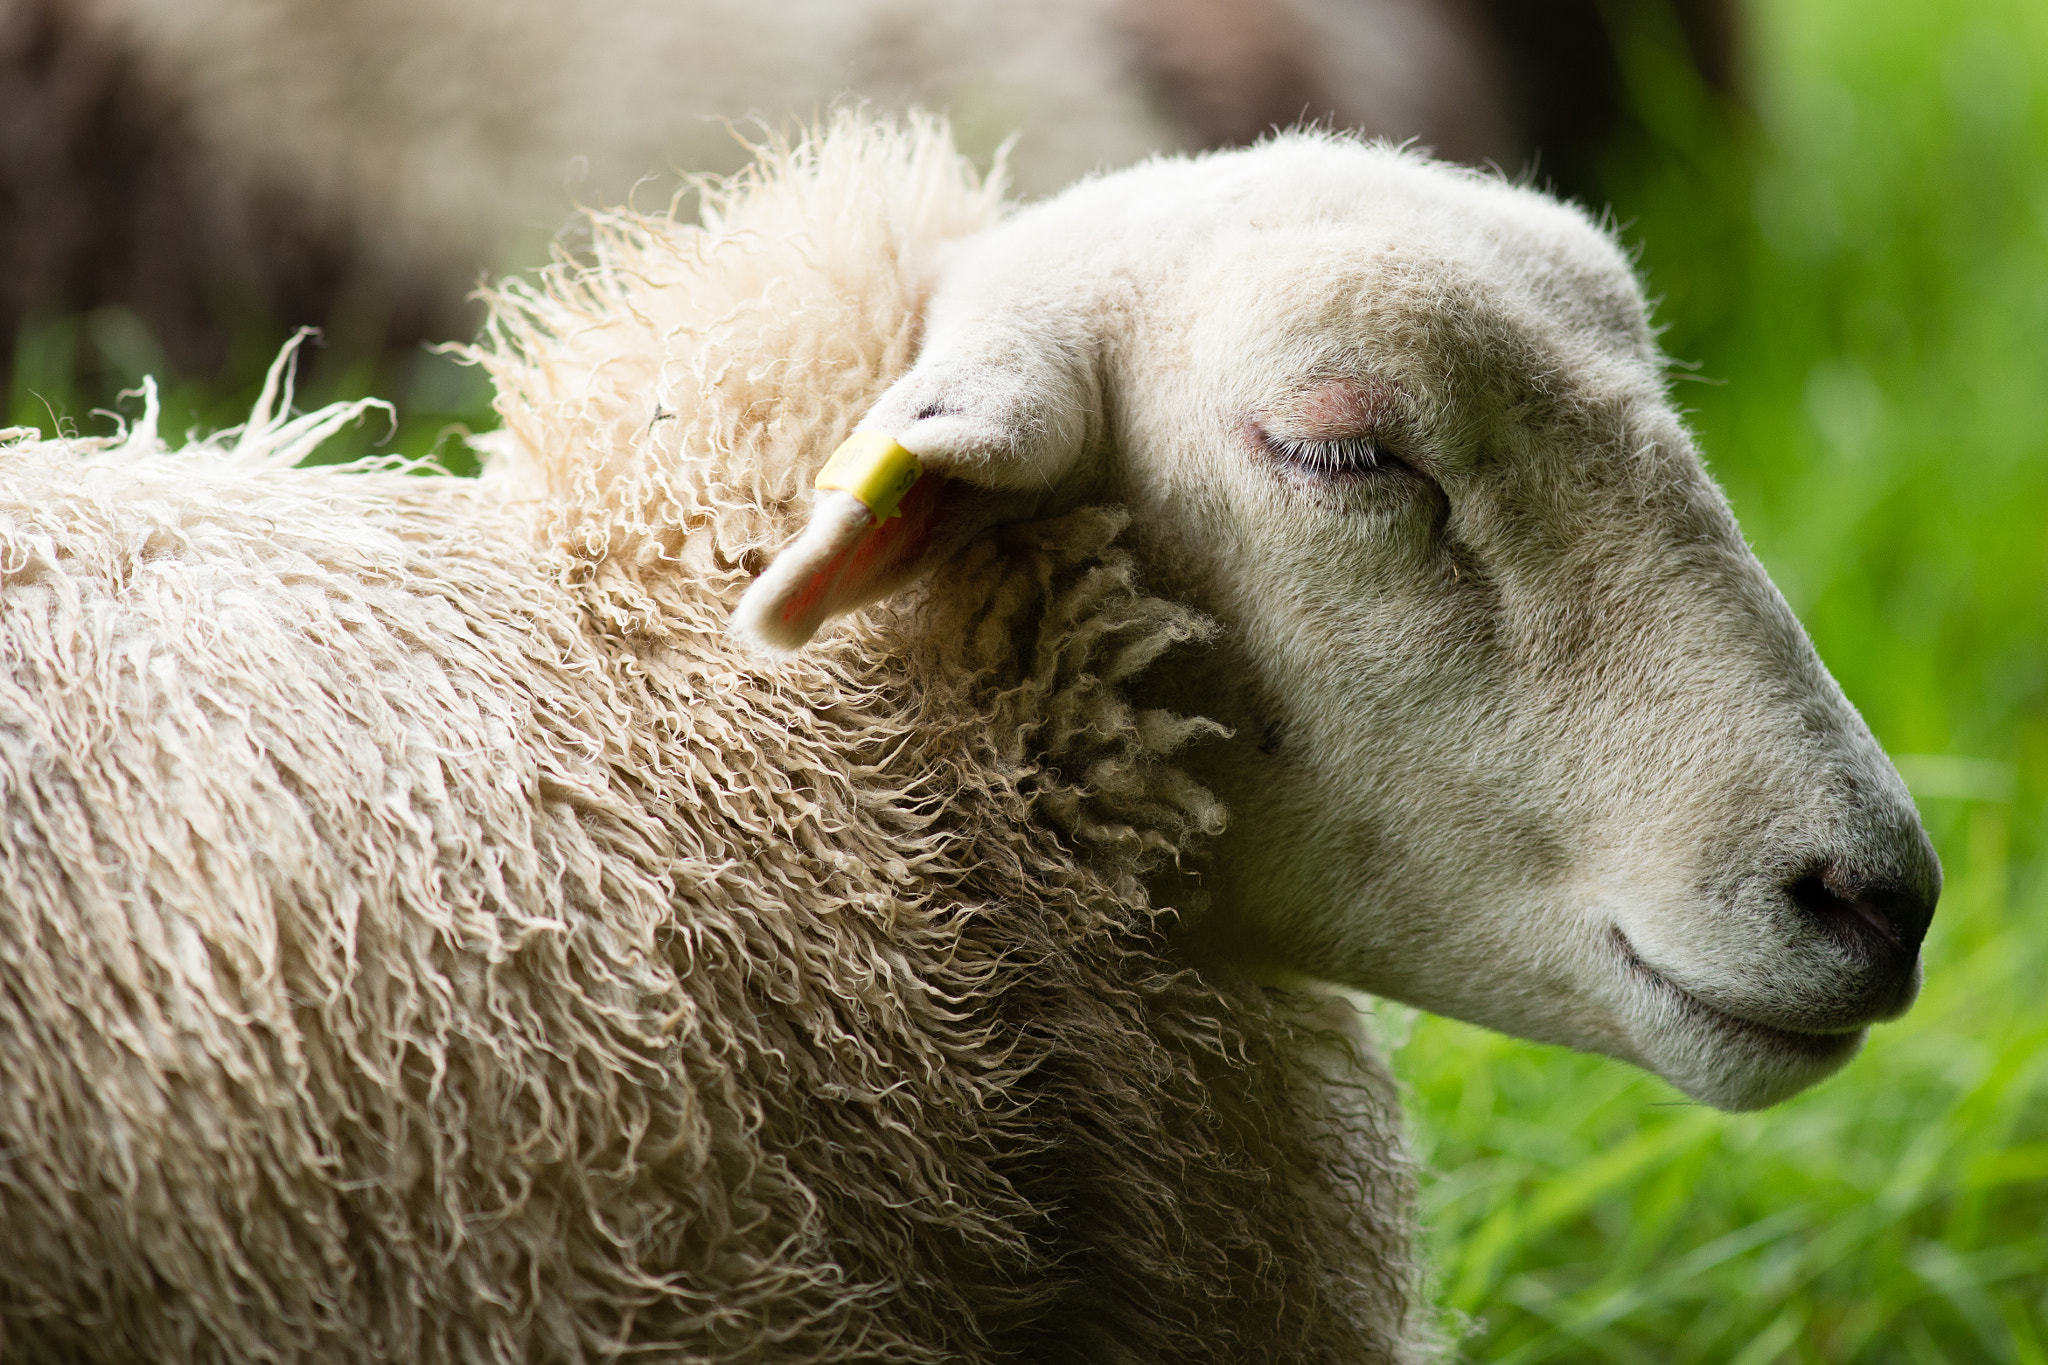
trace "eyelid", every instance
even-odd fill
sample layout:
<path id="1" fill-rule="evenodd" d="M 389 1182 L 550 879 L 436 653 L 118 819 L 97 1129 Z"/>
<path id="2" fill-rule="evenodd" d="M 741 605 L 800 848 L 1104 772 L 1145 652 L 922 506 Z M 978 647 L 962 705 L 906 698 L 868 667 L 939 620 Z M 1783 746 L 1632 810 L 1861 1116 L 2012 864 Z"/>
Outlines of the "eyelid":
<path id="1" fill-rule="evenodd" d="M 1375 437 L 1363 434 L 1323 439 L 1285 435 L 1261 429 L 1260 436 L 1268 452 L 1286 464 L 1308 473 L 1325 476 L 1363 476 L 1402 463 L 1397 457 L 1390 455 Z"/>
<path id="2" fill-rule="evenodd" d="M 1380 467 L 1383 453 L 1369 437 L 1355 437 L 1321 440 L 1274 435 L 1268 435 L 1268 448 L 1291 463 L 1310 468 L 1334 471 L 1365 470 Z"/>

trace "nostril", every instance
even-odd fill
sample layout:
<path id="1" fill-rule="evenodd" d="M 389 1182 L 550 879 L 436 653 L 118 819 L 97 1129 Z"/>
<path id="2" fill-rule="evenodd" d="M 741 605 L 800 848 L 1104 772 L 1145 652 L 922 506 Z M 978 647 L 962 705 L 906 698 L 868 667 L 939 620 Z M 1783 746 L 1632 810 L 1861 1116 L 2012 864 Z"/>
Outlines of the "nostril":
<path id="1" fill-rule="evenodd" d="M 1790 890 L 1793 901 L 1811 917 L 1831 927 L 1843 928 L 1859 936 L 1873 932 L 1886 943 L 1901 947 L 1898 932 L 1873 902 L 1862 899 L 1851 899 L 1838 895 L 1828 887 L 1821 876 L 1806 876 L 1794 883 Z"/>
<path id="2" fill-rule="evenodd" d="M 1910 959 L 1917 955 L 1933 912 L 1932 899 L 1900 884 L 1884 881 L 1862 883 L 1834 868 L 1797 878 L 1788 889 L 1790 897 L 1804 912 L 1837 933 Z"/>

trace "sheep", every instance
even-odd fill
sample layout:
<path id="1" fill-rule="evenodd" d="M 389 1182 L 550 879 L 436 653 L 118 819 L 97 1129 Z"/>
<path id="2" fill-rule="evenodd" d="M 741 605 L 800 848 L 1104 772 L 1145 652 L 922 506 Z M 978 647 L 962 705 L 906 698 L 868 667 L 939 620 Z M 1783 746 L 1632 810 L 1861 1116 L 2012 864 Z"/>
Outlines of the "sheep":
<path id="1" fill-rule="evenodd" d="M 23 322 L 108 306 L 93 332 L 116 350 L 148 350 L 136 323 L 187 373 L 217 370 L 234 335 L 267 321 L 326 325 L 337 348 L 355 354 L 475 327 L 462 301 L 481 271 L 533 264 L 576 201 L 609 203 L 668 170 L 732 171 L 745 157 L 723 120 L 810 114 L 839 98 L 946 106 L 983 156 L 1014 131 L 1013 171 L 1032 193 L 1157 150 L 1242 144 L 1292 120 L 1320 118 L 1392 137 L 1418 137 L 1449 156 L 1519 165 L 1541 146 L 1548 174 L 1584 162 L 1621 110 L 1619 75 L 1607 24 L 1593 0 L 1529 7 L 1476 0 L 1067 0 L 1038 5 L 882 0 L 737 5 L 710 0 L 618 0 L 575 6 L 507 0 L 0 0 L 0 367 Z M 1725 19 L 1727 0 L 1681 0 L 1686 16 Z M 1725 40 L 1701 38 L 1701 63 L 1721 72 Z"/>
<path id="2" fill-rule="evenodd" d="M 600 215 L 591 260 L 500 291 L 482 347 L 504 417 L 478 481 L 295 464 L 346 409 L 284 422 L 284 374 L 235 443 L 168 452 L 147 418 L 121 441 L 16 441 L 0 463 L 0 770 L 8 832 L 0 857 L 0 1328 L 10 1360 L 757 1359 L 1423 1360 L 1432 1355 L 1394 1087 L 1341 992 L 1363 987 L 1643 1063 L 1717 1104 L 1767 1103 L 1846 1060 L 1864 1023 L 1905 1006 L 1937 869 L 1895 777 L 1745 548 L 1669 406 L 1633 279 L 1611 241 L 1572 209 L 1405 153 L 1318 134 L 1116 174 L 1010 214 L 933 127 L 840 122 L 706 199 L 702 224 Z M 925 466 L 904 516 L 871 526 L 808 483 L 856 426 L 911 449 Z M 829 621 L 790 612 L 816 560 L 889 542 L 837 588 Z"/>

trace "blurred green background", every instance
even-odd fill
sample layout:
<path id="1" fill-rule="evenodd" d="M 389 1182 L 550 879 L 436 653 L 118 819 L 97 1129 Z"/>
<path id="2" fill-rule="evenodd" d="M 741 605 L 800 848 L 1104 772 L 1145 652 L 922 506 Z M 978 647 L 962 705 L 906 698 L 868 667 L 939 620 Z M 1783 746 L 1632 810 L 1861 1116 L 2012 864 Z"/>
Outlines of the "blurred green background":
<path id="1" fill-rule="evenodd" d="M 2048 0 L 1774 0 L 1749 6 L 1745 100 L 1739 107 L 1702 89 L 1658 7 L 1613 0 L 1637 126 L 1611 150 L 1602 182 L 1626 240 L 1638 245 L 1672 353 L 1689 367 L 1679 395 L 1758 550 L 1915 791 L 1948 871 L 1921 1003 L 1840 1076 L 1770 1113 L 1721 1116 L 1626 1067 L 1385 1008 L 1429 1176 L 1424 1199 L 1441 1299 L 1460 1323 L 1464 1355 L 1487 1362 L 2048 1362 L 2048 687 Z M 374 392 L 399 402 L 395 436 L 379 418 L 336 444 L 329 459 L 391 448 L 470 469 L 462 430 L 489 424 L 488 389 L 476 374 L 430 353 L 361 360 L 341 339 L 301 392 L 302 406 Z M 105 310 L 30 326 L 6 395 L 12 423 L 105 432 L 91 405 L 163 363 L 133 315 Z M 166 431 L 239 422 L 279 337 L 253 324 L 223 382 L 166 384 Z"/>
<path id="2" fill-rule="evenodd" d="M 1927 945 L 1925 993 L 1906 1020 L 1880 1028 L 1846 1072 L 1785 1105 L 1759 1115 L 1719 1116 L 1629 1068 L 1422 1017 L 1398 1055 L 1429 1176 L 1424 1201 L 1443 1302 L 1466 1319 L 1465 1354 L 1485 1362 L 1592 1361 L 1769 1365 L 1773 1362 L 2048 1362 L 2048 727 L 2048 4 L 2040 0 L 1773 0 L 1749 5 L 1746 110 L 1715 102 L 1675 58 L 1675 35 L 1636 13 L 1624 47 L 1639 131 L 1611 154 L 1605 183 L 1626 240 L 1638 245 L 1672 355 L 1696 367 L 1678 391 L 1755 547 L 1912 787 L 1945 863 L 1946 890 Z"/>

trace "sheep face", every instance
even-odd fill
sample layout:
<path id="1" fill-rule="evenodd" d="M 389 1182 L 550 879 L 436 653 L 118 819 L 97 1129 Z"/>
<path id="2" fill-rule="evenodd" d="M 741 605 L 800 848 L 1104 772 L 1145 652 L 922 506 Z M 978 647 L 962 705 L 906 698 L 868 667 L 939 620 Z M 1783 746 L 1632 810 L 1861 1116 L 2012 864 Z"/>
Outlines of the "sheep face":
<path id="1" fill-rule="evenodd" d="M 1939 866 L 1898 777 L 1748 549 L 1672 407 L 1635 279 L 1614 243 L 1576 211 L 1525 190 L 1339 139 L 1300 136 L 1200 161 L 1162 162 L 1078 186 L 965 246 L 942 274 L 919 361 L 862 423 L 889 432 L 973 497 L 975 511 L 1106 497 L 1129 504 L 1151 579 L 1218 618 L 1224 642 L 1155 700 L 1225 720 L 1235 736 L 1194 761 L 1235 814 L 1189 903 L 1188 952 L 1366 989 L 1532 1038 L 1600 1051 L 1648 1066 L 1701 1100 L 1736 1109 L 1774 1103 L 1844 1064 L 1871 1023 L 1903 1012 L 1918 989 L 1918 948 L 1939 890 Z"/>

